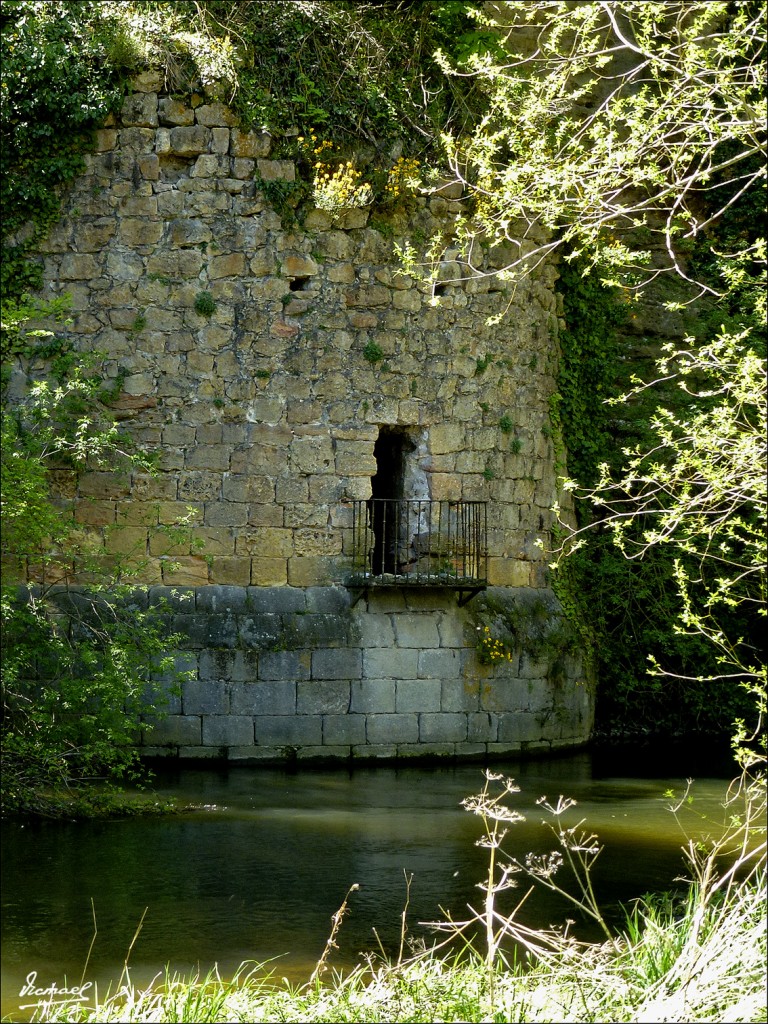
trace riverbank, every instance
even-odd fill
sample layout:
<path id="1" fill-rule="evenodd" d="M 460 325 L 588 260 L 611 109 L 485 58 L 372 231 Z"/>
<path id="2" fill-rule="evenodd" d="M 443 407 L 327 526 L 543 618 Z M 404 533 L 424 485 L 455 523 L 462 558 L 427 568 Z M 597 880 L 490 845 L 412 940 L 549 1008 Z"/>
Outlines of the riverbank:
<path id="1" fill-rule="evenodd" d="M 728 788 L 728 825 L 705 845 L 692 837 L 687 845 L 688 881 L 673 894 L 666 891 L 625 902 L 622 919 L 606 916 L 592 888 L 592 870 L 601 849 L 581 823 L 567 824 L 568 801 L 535 801 L 551 818 L 556 850 L 545 855 L 500 853 L 507 827 L 519 824 L 514 807 L 518 792 L 514 781 L 489 771 L 483 791 L 463 804 L 481 818 L 484 835 L 479 843 L 488 870 L 466 923 L 450 917 L 430 933 L 430 950 L 421 941 L 411 945 L 406 921 L 411 893 L 407 886 L 399 940 L 376 955 L 363 955 L 338 972 L 329 968 L 346 936 L 347 916 L 359 886 L 354 884 L 332 918 L 333 925 L 321 957 L 299 982 L 285 979 L 281 961 L 247 962 L 228 974 L 161 970 L 140 984 L 131 959 L 140 926 L 124 955 L 127 969 L 107 993 L 90 983 L 55 1005 L 31 989 L 25 1021 L 211 1021 L 596 1021 L 765 1022 L 765 787 L 763 779 L 745 778 Z M 532 924 L 520 910 L 530 887 L 553 889 L 564 895 L 558 868 L 564 864 L 573 917 L 590 916 L 603 934 L 599 942 L 577 938 L 571 922 L 560 929 Z M 510 903 L 501 898 L 511 879 L 520 884 Z M 683 793 L 676 804 L 678 812 L 688 803 Z"/>
<path id="2" fill-rule="evenodd" d="M 660 901 L 639 901 L 620 937 L 599 945 L 581 946 L 536 933 L 528 938 L 543 942 L 539 955 L 527 963 L 487 965 L 480 956 L 466 956 L 460 962 L 427 952 L 397 964 L 369 962 L 325 985 L 318 982 L 298 989 L 274 983 L 268 967 L 244 966 L 233 980 L 225 983 L 213 973 L 204 978 L 169 976 L 143 991 L 128 984 L 89 1011 L 75 1001 L 58 1007 L 43 1006 L 33 1020 L 55 1022 L 72 1021 L 137 1022 L 322 1021 L 377 1022 L 484 1021 L 533 1022 L 656 1021 L 679 1022 L 714 1021 L 733 1023 L 765 1021 L 765 974 L 766 952 L 764 872 L 738 885 L 693 886 L 683 909 Z"/>

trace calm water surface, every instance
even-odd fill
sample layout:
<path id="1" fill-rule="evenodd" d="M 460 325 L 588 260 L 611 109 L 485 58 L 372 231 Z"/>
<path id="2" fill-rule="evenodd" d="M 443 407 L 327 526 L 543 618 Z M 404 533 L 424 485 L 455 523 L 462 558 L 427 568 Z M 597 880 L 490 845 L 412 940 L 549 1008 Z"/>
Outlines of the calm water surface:
<path id="1" fill-rule="evenodd" d="M 381 768 L 287 773 L 280 770 L 238 768 L 225 771 L 186 769 L 156 777 L 155 791 L 207 807 L 175 817 L 93 823 L 4 824 L 2 834 L 2 1013 L 21 1021 L 19 992 L 29 972 L 37 971 L 37 986 L 77 984 L 83 975 L 102 989 L 119 977 L 138 926 L 144 919 L 128 959 L 133 982 L 146 982 L 165 968 L 233 971 L 243 961 L 271 961 L 275 976 L 305 981 L 323 950 L 333 915 L 353 882 L 361 887 L 352 895 L 332 965 L 352 965 L 360 952 L 377 948 L 376 934 L 386 950 L 396 950 L 406 895 L 405 875 L 412 876 L 408 921 L 412 936 L 432 936 L 422 923 L 441 918 L 440 906 L 459 918 L 481 895 L 475 884 L 484 874 L 485 856 L 474 844 L 480 833 L 480 819 L 462 809 L 459 801 L 483 787 L 482 767 L 474 765 L 451 768 Z M 684 868 L 681 829 L 669 811 L 665 790 L 682 790 L 686 776 L 696 775 L 694 808 L 717 818 L 731 771 L 705 752 L 696 763 L 666 759 L 657 752 L 610 760 L 588 752 L 544 761 L 510 762 L 494 768 L 514 778 L 521 789 L 513 804 L 527 819 L 511 829 L 506 847 L 514 855 L 555 848 L 536 798 L 566 795 L 579 801 L 566 817 L 569 825 L 583 818 L 604 846 L 595 874 L 603 907 L 618 920 L 620 905 L 644 893 L 671 889 Z M 558 923 L 575 914 L 546 893 L 533 893 L 521 919 L 530 926 Z M 598 939 L 585 921 L 576 920 L 576 935 Z"/>

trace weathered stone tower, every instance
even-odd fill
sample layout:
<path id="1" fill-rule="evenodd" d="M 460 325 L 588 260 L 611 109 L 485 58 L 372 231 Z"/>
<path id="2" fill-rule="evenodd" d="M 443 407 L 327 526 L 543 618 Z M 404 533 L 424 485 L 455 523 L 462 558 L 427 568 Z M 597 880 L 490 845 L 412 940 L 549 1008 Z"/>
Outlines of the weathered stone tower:
<path id="1" fill-rule="evenodd" d="M 98 133 L 96 151 L 65 202 L 64 216 L 43 248 L 46 295 L 71 293 L 78 346 L 108 353 L 107 371 L 122 383 L 115 411 L 139 442 L 162 453 L 157 476 L 104 471 L 55 477 L 61 499 L 73 503 L 77 520 L 103 535 L 106 550 L 140 556 L 146 601 L 167 597 L 174 608 L 173 626 L 188 638 L 178 657 L 194 674 L 162 722 L 147 725 L 145 747 L 152 754 L 262 760 L 494 755 L 577 745 L 589 739 L 594 701 L 581 656 L 550 587 L 539 539 L 548 547 L 557 480 L 549 413 L 557 360 L 556 272 L 547 265 L 514 287 L 488 273 L 505 262 L 505 252 L 487 251 L 468 280 L 447 258 L 436 286 L 426 287 L 399 273 L 393 243 L 451 233 L 462 200 L 454 185 L 389 209 L 312 210 L 295 219 L 289 205 L 295 162 L 276 158 L 272 137 L 241 131 L 227 106 L 201 98 L 188 106 L 160 93 L 151 73 L 138 78 L 119 118 Z M 190 511 L 194 525 L 190 543 L 174 547 L 157 528 Z M 503 660 L 488 663 L 488 635 L 502 619 L 513 640 Z"/>

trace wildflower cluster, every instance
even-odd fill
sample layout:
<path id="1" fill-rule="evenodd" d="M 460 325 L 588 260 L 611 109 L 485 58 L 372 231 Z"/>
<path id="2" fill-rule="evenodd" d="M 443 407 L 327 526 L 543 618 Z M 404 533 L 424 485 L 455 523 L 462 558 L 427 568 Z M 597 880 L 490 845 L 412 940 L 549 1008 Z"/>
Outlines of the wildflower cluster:
<path id="1" fill-rule="evenodd" d="M 479 634 L 477 650 L 480 661 L 484 664 L 494 664 L 503 660 L 512 661 L 512 652 L 504 642 L 498 639 L 494 638 L 488 626 L 477 626 Z"/>
<path id="2" fill-rule="evenodd" d="M 334 148 L 334 144 L 328 140 L 318 140 L 318 137 L 313 131 L 307 136 L 298 136 L 297 143 L 305 155 L 309 159 L 316 159 L 320 157 L 325 150 Z"/>
<path id="3" fill-rule="evenodd" d="M 314 163 L 313 200 L 316 208 L 331 211 L 364 207 L 371 204 L 374 198 L 372 186 L 362 179 L 362 172 L 355 169 L 351 161 L 339 163 L 334 170 L 332 165 L 319 162 Z"/>
<path id="4" fill-rule="evenodd" d="M 321 139 L 313 132 L 306 136 L 299 136 L 297 142 L 312 166 L 313 190 L 312 194 L 314 203 L 317 208 L 332 211 L 363 207 L 372 203 L 374 197 L 372 185 L 363 180 L 362 172 L 356 169 L 351 160 L 329 163 L 322 159 L 323 154 L 331 156 L 335 147 L 333 143 L 327 140 Z"/>
<path id="5" fill-rule="evenodd" d="M 420 162 L 414 158 L 400 157 L 389 171 L 384 191 L 385 198 L 396 199 L 402 195 L 415 192 L 422 185 L 419 173 Z"/>

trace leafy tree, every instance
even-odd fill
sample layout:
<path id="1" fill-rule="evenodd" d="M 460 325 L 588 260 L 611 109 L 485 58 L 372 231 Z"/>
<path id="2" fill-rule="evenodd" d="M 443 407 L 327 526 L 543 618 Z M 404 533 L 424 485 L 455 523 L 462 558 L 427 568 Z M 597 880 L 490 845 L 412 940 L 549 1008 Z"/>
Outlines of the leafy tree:
<path id="1" fill-rule="evenodd" d="M 654 655 L 653 673 L 638 681 L 625 710 L 653 713 L 661 686 L 671 690 L 684 681 L 699 712 L 709 700 L 709 718 L 739 709 L 733 685 L 749 688 L 762 715 L 765 704 L 765 659 L 758 646 L 765 606 L 765 416 L 763 400 L 765 243 L 759 234 L 765 194 L 765 6 L 752 2 L 680 2 L 499 0 L 487 22 L 503 35 L 507 57 L 473 54 L 460 67 L 444 61 L 447 73 L 473 75 L 487 92 L 488 111 L 471 134 L 445 138 L 453 172 L 474 200 L 474 218 L 462 225 L 464 259 L 471 265 L 477 234 L 508 247 L 512 254 L 502 273 L 514 278 L 555 253 L 579 269 L 586 286 L 570 282 L 571 297 L 585 288 L 603 309 L 596 286 L 620 286 L 624 299 L 667 281 L 668 309 L 696 309 L 696 337 L 662 351 L 655 378 L 624 380 L 623 393 L 585 396 L 583 362 L 610 348 L 608 323 L 596 341 L 566 332 L 559 410 L 565 439 L 574 443 L 569 487 L 578 495 L 579 528 L 563 519 L 570 554 L 589 536 L 592 555 L 582 562 L 582 578 L 597 595 L 610 587 L 610 599 L 602 600 L 604 640 L 613 629 L 628 648 L 632 624 Z M 675 615 L 657 598 L 668 584 L 677 588 Z M 595 405 L 605 399 L 622 410 L 610 420 Z M 639 621 L 650 612 L 657 617 L 656 636 Z M 608 682 L 614 697 L 624 682 L 616 674 Z M 602 539 L 628 560 L 623 570 Z M 617 358 L 610 368 L 618 379 L 623 365 Z M 606 442 L 619 429 L 625 443 Z M 640 687 L 656 695 L 644 705 Z"/>
<path id="2" fill-rule="evenodd" d="M 644 266 L 652 276 L 671 271 L 687 279 L 686 256 L 737 201 L 764 186 L 766 125 L 765 40 L 767 16 L 764 5 L 748 0 L 717 2 L 598 0 L 574 4 L 563 0 L 499 0 L 489 21 L 503 35 L 508 56 L 502 62 L 491 52 L 470 55 L 458 70 L 483 82 L 488 95 L 488 111 L 469 138 L 446 138 L 453 170 L 477 199 L 476 213 L 482 232 L 520 248 L 509 269 L 528 265 L 558 249 L 606 268 L 616 268 L 620 282 L 630 285 L 649 276 L 637 274 Z M 703 291 L 714 291 L 710 282 L 698 281 Z"/>
<path id="3" fill-rule="evenodd" d="M 136 743 L 144 712 L 160 710 L 170 684 L 179 680 L 171 653 L 177 638 L 169 634 L 163 607 L 149 606 L 145 594 L 129 585 L 141 562 L 131 568 L 105 556 L 99 542 L 76 523 L 62 484 L 87 468 L 151 468 L 145 456 L 131 452 L 108 415 L 100 378 L 47 329 L 31 330 L 29 318 L 64 316 L 61 302 L 46 305 L 26 302 L 4 306 L 2 325 L 4 356 L 0 458 L 3 578 L 0 593 L 0 624 L 2 628 L 2 810 L 49 814 L 68 813 L 96 806 L 87 784 L 98 778 L 116 780 L 139 776 Z M 12 353 L 23 353 L 27 365 L 37 369 L 33 376 L 11 371 Z"/>

